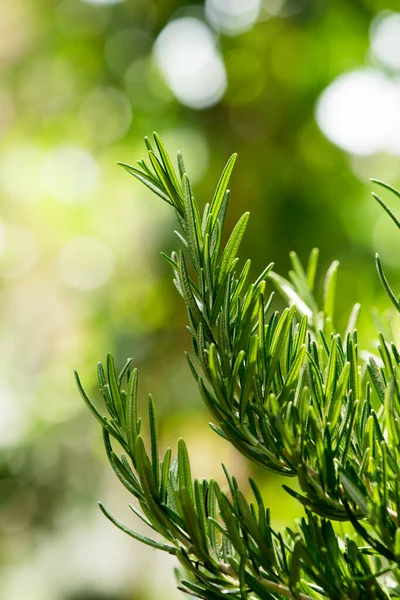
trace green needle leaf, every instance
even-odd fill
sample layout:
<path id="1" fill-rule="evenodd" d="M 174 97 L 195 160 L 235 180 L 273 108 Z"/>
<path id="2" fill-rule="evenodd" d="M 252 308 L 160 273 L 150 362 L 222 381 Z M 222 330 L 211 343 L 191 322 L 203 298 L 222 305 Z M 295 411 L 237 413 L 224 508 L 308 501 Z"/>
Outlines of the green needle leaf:
<path id="1" fill-rule="evenodd" d="M 224 279 L 226 274 L 227 273 L 232 262 L 236 257 L 237 252 L 246 229 L 250 214 L 248 211 L 241 217 L 233 230 L 225 248 L 221 259 L 218 271 L 218 285 L 220 285 Z"/>
<path id="2" fill-rule="evenodd" d="M 159 487 L 159 476 L 160 468 L 159 463 L 158 440 L 158 432 L 156 420 L 154 401 L 150 393 L 149 395 L 148 400 L 149 417 L 149 421 L 151 442 L 152 470 L 153 468 L 154 481 L 157 488 Z"/>
<path id="3" fill-rule="evenodd" d="M 201 267 L 200 248 L 202 240 L 199 240 L 198 233 L 201 235 L 201 228 L 196 228 L 196 221 L 197 223 L 196 214 L 197 212 L 194 206 L 195 201 L 192 195 L 189 180 L 185 173 L 182 180 L 183 186 L 184 207 L 185 223 L 185 230 L 188 248 L 193 265 L 198 273 Z"/>
<path id="4" fill-rule="evenodd" d="M 237 154 L 233 154 L 228 161 L 223 171 L 217 186 L 215 194 L 210 207 L 211 221 L 211 230 L 212 230 L 217 219 L 227 190 L 234 166 L 237 158 Z"/>
<path id="5" fill-rule="evenodd" d="M 121 394 L 117 379 L 114 361 L 112 355 L 109 353 L 107 357 L 107 374 L 111 392 L 111 396 L 114 407 L 119 420 L 121 424 L 124 424 L 125 419 L 122 401 Z"/>
<path id="6" fill-rule="evenodd" d="M 377 202 L 378 202 L 391 218 L 397 226 L 400 229 L 400 221 L 394 214 L 390 209 L 378 195 L 373 192 L 372 191 L 372 195 Z M 393 193 L 400 198 L 400 192 L 388 184 L 385 183 L 376 179 L 371 179 L 371 181 L 385 188 Z"/>
<path id="7" fill-rule="evenodd" d="M 176 176 L 174 168 L 164 145 L 159 135 L 154 131 L 154 138 L 162 160 L 165 170 L 168 175 L 170 180 L 175 188 L 176 191 L 179 195 L 180 185 L 177 176 Z"/>
<path id="8" fill-rule="evenodd" d="M 145 185 L 154 193 L 160 197 L 166 202 L 172 206 L 174 205 L 170 198 L 163 188 L 156 179 L 134 167 L 124 163 L 118 162 L 117 164 L 125 169 L 127 172 L 135 177 Z"/>
<path id="9" fill-rule="evenodd" d="M 324 284 L 324 311 L 325 315 L 333 321 L 334 314 L 335 296 L 336 290 L 337 274 L 339 265 L 339 261 L 334 261 L 329 268 L 327 272 Z"/>
<path id="10" fill-rule="evenodd" d="M 149 157 L 153 167 L 158 177 L 161 184 L 166 191 L 170 200 L 181 215 L 183 215 L 183 210 L 182 201 L 176 189 L 161 165 L 158 159 L 152 151 L 149 151 Z"/>
<path id="11" fill-rule="evenodd" d="M 313 248 L 310 254 L 307 267 L 307 283 L 310 291 L 313 291 L 316 273 L 318 264 L 319 252 L 318 248 Z"/>
<path id="12" fill-rule="evenodd" d="M 153 540 L 135 532 L 131 530 L 118 521 L 106 508 L 100 501 L 99 506 L 104 515 L 118 528 L 128 535 L 141 542 L 154 548 L 167 552 L 176 556 L 178 549 L 172 546 L 160 543 Z"/>
<path id="13" fill-rule="evenodd" d="M 191 473 L 190 464 L 188 453 L 186 445 L 183 439 L 180 439 L 178 443 L 178 468 L 179 482 L 180 488 L 186 488 L 188 495 L 192 503 L 194 501 L 193 492 Z"/>
<path id="14" fill-rule="evenodd" d="M 389 298 L 399 313 L 400 311 L 400 300 L 396 297 L 389 284 L 383 271 L 379 255 L 377 254 L 375 255 L 376 261 L 376 265 L 377 269 L 382 285 L 386 292 Z"/>
<path id="15" fill-rule="evenodd" d="M 127 409 L 126 419 L 127 437 L 128 444 L 131 454 L 131 456 L 134 460 L 136 439 L 138 433 L 138 422 L 137 403 L 138 381 L 138 370 L 134 369 L 131 373 L 128 384 Z"/>

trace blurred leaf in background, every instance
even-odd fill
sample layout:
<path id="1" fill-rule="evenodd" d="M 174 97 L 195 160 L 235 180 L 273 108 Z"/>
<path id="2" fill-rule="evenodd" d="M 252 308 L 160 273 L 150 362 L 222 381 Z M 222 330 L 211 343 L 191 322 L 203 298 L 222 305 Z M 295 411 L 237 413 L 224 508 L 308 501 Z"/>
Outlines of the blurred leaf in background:
<path id="1" fill-rule="evenodd" d="M 0 600 L 141 599 L 178 596 L 165 558 L 136 546 L 113 529 L 96 510 L 95 500 L 101 496 L 123 520 L 126 498 L 107 470 L 96 429 L 81 403 L 73 383 L 72 368 L 79 365 L 81 373 L 92 374 L 92 364 L 110 350 L 121 363 L 129 354 L 141 369 L 143 394 L 150 390 L 157 396 L 163 445 L 172 444 L 180 435 L 187 440 L 196 475 L 222 479 L 219 464 L 222 459 L 233 473 L 245 482 L 249 467 L 207 428 L 208 420 L 182 355 L 190 340 L 183 327 L 185 317 L 159 252 L 172 248 L 170 211 L 115 166 L 117 160 L 129 162 L 141 152 L 143 136 L 157 129 L 172 152 L 182 148 L 198 201 L 209 201 L 221 168 L 233 150 L 240 154 L 234 179 L 230 224 L 235 223 L 245 203 L 258 218 L 250 221 L 243 254 L 252 258 L 256 273 L 273 259 L 282 275 L 289 267 L 288 251 L 295 249 L 304 261 L 312 246 L 320 246 L 322 263 L 340 259 L 338 315 L 358 300 L 384 311 L 388 305 L 374 271 L 373 252 L 378 250 L 391 278 L 398 250 L 390 222 L 369 197 L 368 178 L 372 176 L 399 186 L 400 126 L 400 15 L 396 1 L 366 0 L 328 2 L 324 0 L 209 0 L 189 3 L 176 0 L 15 0 L 1 4 L 0 32 Z M 265 495 L 279 526 L 294 517 L 294 504 L 283 507 L 277 479 L 264 474 Z M 373 337 L 372 316 L 366 312 L 361 313 L 360 332 L 365 342 Z"/>

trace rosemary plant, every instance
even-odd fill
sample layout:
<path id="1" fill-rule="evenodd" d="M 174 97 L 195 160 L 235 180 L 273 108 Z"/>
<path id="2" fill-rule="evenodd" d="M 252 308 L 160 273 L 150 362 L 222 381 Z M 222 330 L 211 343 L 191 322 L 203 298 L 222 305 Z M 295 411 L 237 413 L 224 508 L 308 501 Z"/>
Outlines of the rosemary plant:
<path id="1" fill-rule="evenodd" d="M 241 217 L 223 248 L 221 241 L 229 199 L 228 186 L 237 155 L 232 155 L 224 169 L 211 202 L 201 211 L 194 197 L 180 153 L 177 173 L 158 134 L 154 134 L 155 147 L 146 139 L 149 162 L 138 160 L 138 166 L 121 165 L 172 207 L 180 228 L 176 233 L 182 249 L 164 257 L 173 270 L 174 283 L 186 307 L 193 346 L 191 355 L 186 353 L 187 362 L 213 419 L 212 428 L 248 459 L 278 474 L 299 479 L 301 494 L 284 484 L 283 488 L 304 506 L 304 517 L 293 527 L 278 533 L 271 528 L 270 513 L 254 480 L 249 479 L 254 498 L 249 501 L 223 465 L 229 490 L 226 494 L 214 480 L 192 480 L 188 454 L 184 441 L 179 440 L 175 459 L 169 448 L 160 456 L 155 408 L 151 394 L 148 398 L 150 449 L 144 444 L 138 412 L 138 372 L 130 358 L 118 375 L 111 354 L 105 367 L 98 365 L 99 386 L 108 416 L 104 416 L 87 396 L 76 374 L 81 396 L 102 427 L 106 453 L 116 476 L 138 501 L 130 509 L 155 532 L 153 537 L 144 537 L 117 521 L 100 502 L 101 511 L 120 529 L 141 542 L 176 556 L 185 571 L 178 589 L 203 599 L 352 599 L 400 597 L 400 378 L 400 351 L 393 341 L 379 334 L 378 355 L 365 362 L 360 357 L 355 326 L 360 305 L 353 307 L 344 336 L 335 329 L 334 310 L 338 262 L 332 263 L 325 276 L 323 305 L 319 304 L 314 292 L 319 251 L 313 249 L 305 269 L 295 253 L 291 254 L 292 269 L 287 280 L 274 272 L 272 263 L 249 285 L 250 260 L 239 271 L 237 254 L 250 214 Z M 270 279 L 289 304 L 281 314 L 273 310 L 273 294 L 265 298 L 266 279 Z M 378 255 L 376 261 L 379 277 L 396 311 L 400 313 L 400 300 L 389 285 Z M 377 194 L 373 195 L 400 229 L 400 222 Z M 334 522 L 346 522 L 347 535 L 339 536 Z M 399 196 L 397 191 L 380 181 L 375 182 Z M 116 441 L 123 451 L 119 458 L 114 449 Z"/>

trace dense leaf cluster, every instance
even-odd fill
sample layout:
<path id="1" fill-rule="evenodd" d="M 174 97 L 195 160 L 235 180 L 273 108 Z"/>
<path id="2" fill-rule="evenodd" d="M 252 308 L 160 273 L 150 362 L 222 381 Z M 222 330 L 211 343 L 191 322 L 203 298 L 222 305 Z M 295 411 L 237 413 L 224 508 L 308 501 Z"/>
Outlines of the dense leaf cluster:
<path id="1" fill-rule="evenodd" d="M 107 368 L 98 367 L 99 386 L 109 417 L 99 412 L 77 381 L 84 400 L 103 428 L 106 452 L 115 473 L 140 504 L 141 511 L 131 504 L 133 512 L 166 541 L 162 543 L 140 535 L 121 524 L 101 505 L 106 516 L 121 529 L 146 544 L 176 555 L 188 575 L 179 586 L 194 596 L 212 600 L 221 598 L 250 599 L 309 598 L 355 599 L 400 597 L 400 385 L 400 353 L 394 342 L 379 335 L 378 355 L 361 359 L 355 326 L 360 305 L 353 307 L 345 334 L 337 332 L 333 321 L 338 263 L 334 261 L 325 277 L 323 304 L 319 306 L 314 290 L 319 252 L 313 250 L 305 269 L 295 253 L 291 253 L 292 269 L 287 280 L 274 272 L 272 263 L 249 284 L 250 260 L 239 270 L 237 254 L 250 214 L 243 214 L 222 248 L 222 235 L 229 199 L 229 183 L 236 158 L 233 154 L 223 171 L 212 200 L 201 213 L 178 153 L 178 176 L 160 138 L 155 134 L 155 148 L 146 140 L 150 164 L 139 160 L 139 168 L 123 164 L 124 168 L 174 208 L 179 223 L 181 250 L 165 257 L 173 271 L 175 284 L 186 305 L 194 356 L 185 355 L 214 421 L 212 428 L 250 460 L 276 473 L 298 478 L 301 494 L 284 485 L 284 489 L 304 505 L 305 515 L 295 528 L 279 533 L 272 530 L 269 511 L 254 480 L 250 480 L 254 498 L 249 504 L 234 478 L 224 469 L 230 493 L 225 493 L 214 480 L 192 481 L 186 444 L 180 439 L 174 461 L 169 448 L 160 459 L 154 403 L 149 396 L 150 451 L 144 446 L 137 406 L 138 373 L 129 360 L 118 376 L 111 355 L 107 360 Z M 273 295 L 265 297 L 266 280 L 270 278 L 289 305 L 281 314 L 273 310 Z M 389 285 L 377 255 L 378 274 L 395 308 L 400 311 L 400 300 Z M 348 535 L 340 537 L 334 525 L 338 521 L 347 522 Z M 399 228 L 400 223 L 383 201 L 374 195 Z M 116 441 L 124 449 L 120 459 L 111 445 Z"/>

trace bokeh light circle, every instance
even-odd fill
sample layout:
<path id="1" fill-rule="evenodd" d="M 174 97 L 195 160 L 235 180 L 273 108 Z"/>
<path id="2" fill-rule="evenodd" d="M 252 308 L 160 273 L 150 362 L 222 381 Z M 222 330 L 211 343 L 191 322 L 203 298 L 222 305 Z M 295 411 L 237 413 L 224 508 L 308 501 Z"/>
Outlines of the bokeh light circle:
<path id="1" fill-rule="evenodd" d="M 206 0 L 205 7 L 206 15 L 211 24 L 220 31 L 228 35 L 237 35 L 245 32 L 252 28 L 258 18 L 261 6 L 261 0 Z"/>
<path id="2" fill-rule="evenodd" d="M 195 109 L 202 109 L 213 105 L 220 101 L 228 84 L 223 60 L 216 46 L 212 33 L 205 23 L 194 17 L 183 17 L 170 22 L 162 31 L 155 42 L 155 56 L 157 63 L 171 90 L 181 103 Z"/>
<path id="3" fill-rule="evenodd" d="M 400 71 L 400 13 L 389 13 L 384 15 L 380 14 L 374 21 L 371 27 L 371 48 L 373 55 L 377 58 L 386 66 L 396 71 Z"/>
<path id="4" fill-rule="evenodd" d="M 327 138 L 343 149 L 351 153 L 359 155 L 369 155 L 379 152 L 400 153 L 400 87 L 398 83 L 391 80 L 381 72 L 373 69 L 362 69 L 341 75 L 329 85 L 319 98 L 316 109 L 316 119 L 320 128 Z"/>

